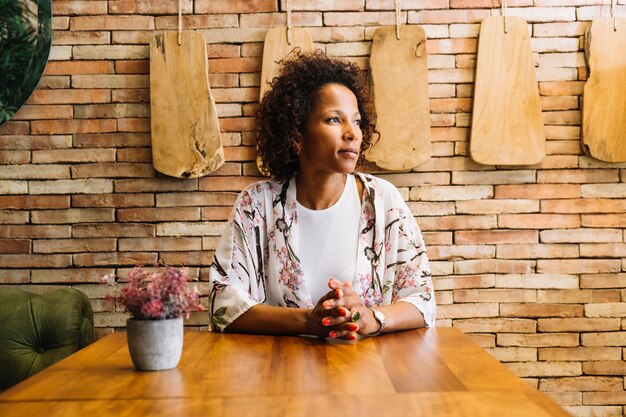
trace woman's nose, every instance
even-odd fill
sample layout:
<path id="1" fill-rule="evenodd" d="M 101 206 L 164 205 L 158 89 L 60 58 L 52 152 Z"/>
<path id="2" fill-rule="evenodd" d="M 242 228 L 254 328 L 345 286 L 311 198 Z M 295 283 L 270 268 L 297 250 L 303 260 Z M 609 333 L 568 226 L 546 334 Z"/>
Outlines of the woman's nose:
<path id="1" fill-rule="evenodd" d="M 355 140 L 357 137 L 357 127 L 353 124 L 355 123 L 346 123 L 346 127 L 344 129 L 344 133 L 343 138 L 347 140 Z"/>

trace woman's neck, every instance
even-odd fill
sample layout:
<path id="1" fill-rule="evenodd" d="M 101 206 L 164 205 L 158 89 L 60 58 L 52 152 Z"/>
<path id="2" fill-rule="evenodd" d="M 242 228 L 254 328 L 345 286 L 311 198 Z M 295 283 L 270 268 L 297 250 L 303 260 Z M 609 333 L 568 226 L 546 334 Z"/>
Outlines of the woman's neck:
<path id="1" fill-rule="evenodd" d="M 296 176 L 297 201 L 304 207 L 314 210 L 322 210 L 333 206 L 340 198 L 343 192 L 347 176 L 344 174 L 334 174 L 326 176 L 310 175 L 299 173 Z"/>

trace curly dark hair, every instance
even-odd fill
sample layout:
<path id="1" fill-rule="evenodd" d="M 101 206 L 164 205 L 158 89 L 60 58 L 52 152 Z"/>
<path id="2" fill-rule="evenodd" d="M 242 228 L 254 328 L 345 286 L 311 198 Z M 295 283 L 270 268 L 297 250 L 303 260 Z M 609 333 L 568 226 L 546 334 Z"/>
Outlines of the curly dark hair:
<path id="1" fill-rule="evenodd" d="M 262 169 L 268 172 L 275 180 L 280 182 L 289 180 L 299 171 L 299 164 L 297 150 L 299 141 L 309 114 L 314 109 L 320 89 L 328 84 L 340 84 L 351 90 L 356 97 L 361 119 L 362 142 L 359 162 L 363 161 L 363 154 L 371 145 L 374 128 L 372 121 L 372 105 L 367 80 L 357 64 L 344 61 L 326 56 L 321 50 L 312 53 L 296 54 L 294 58 L 283 61 L 279 75 L 272 80 L 270 90 L 265 93 L 260 104 L 257 116 L 257 135 L 258 151 L 263 163 Z"/>

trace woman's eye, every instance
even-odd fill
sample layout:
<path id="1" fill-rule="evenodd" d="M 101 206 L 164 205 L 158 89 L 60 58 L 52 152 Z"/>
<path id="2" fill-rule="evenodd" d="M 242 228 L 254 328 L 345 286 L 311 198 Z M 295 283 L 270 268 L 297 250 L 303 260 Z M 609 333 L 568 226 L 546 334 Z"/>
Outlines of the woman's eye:
<path id="1" fill-rule="evenodd" d="M 338 117 L 332 117 L 327 120 L 331 123 L 339 123 L 340 121 Z"/>
<path id="2" fill-rule="evenodd" d="M 358 119 L 359 120 L 355 120 L 354 123 L 355 124 L 360 127 L 362 126 L 362 120 Z"/>

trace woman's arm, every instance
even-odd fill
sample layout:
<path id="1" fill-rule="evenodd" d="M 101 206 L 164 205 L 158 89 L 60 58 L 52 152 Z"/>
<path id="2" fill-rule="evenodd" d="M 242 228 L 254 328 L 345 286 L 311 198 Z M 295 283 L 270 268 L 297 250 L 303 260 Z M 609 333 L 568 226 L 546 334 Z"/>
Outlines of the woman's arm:
<path id="1" fill-rule="evenodd" d="M 343 307 L 347 309 L 352 313 L 356 311 L 360 312 L 360 317 L 357 323 L 359 326 L 358 334 L 363 335 L 370 335 L 378 332 L 380 328 L 380 324 L 374 317 L 374 313 L 370 308 L 366 307 L 358 295 L 351 288 L 351 283 L 342 283 L 332 280 L 332 284 L 331 288 L 341 288 L 343 293 L 343 297 L 330 299 L 324 305 L 331 309 Z M 385 315 L 386 321 L 384 333 L 413 329 L 425 326 L 424 318 L 419 309 L 409 302 L 399 301 L 390 305 L 377 306 L 376 309 L 381 311 Z M 339 322 L 350 322 L 350 314 L 346 318 L 342 317 L 334 319 Z"/>
<path id="2" fill-rule="evenodd" d="M 355 340 L 355 333 L 360 326 L 345 319 L 350 315 L 347 308 L 340 306 L 331 306 L 332 301 L 337 297 L 343 297 L 343 289 L 335 285 L 336 289 L 322 297 L 313 309 L 280 307 L 258 304 L 251 307 L 237 318 L 224 329 L 228 332 L 274 334 L 297 334 L 315 335 L 321 337 L 341 337 Z"/>

